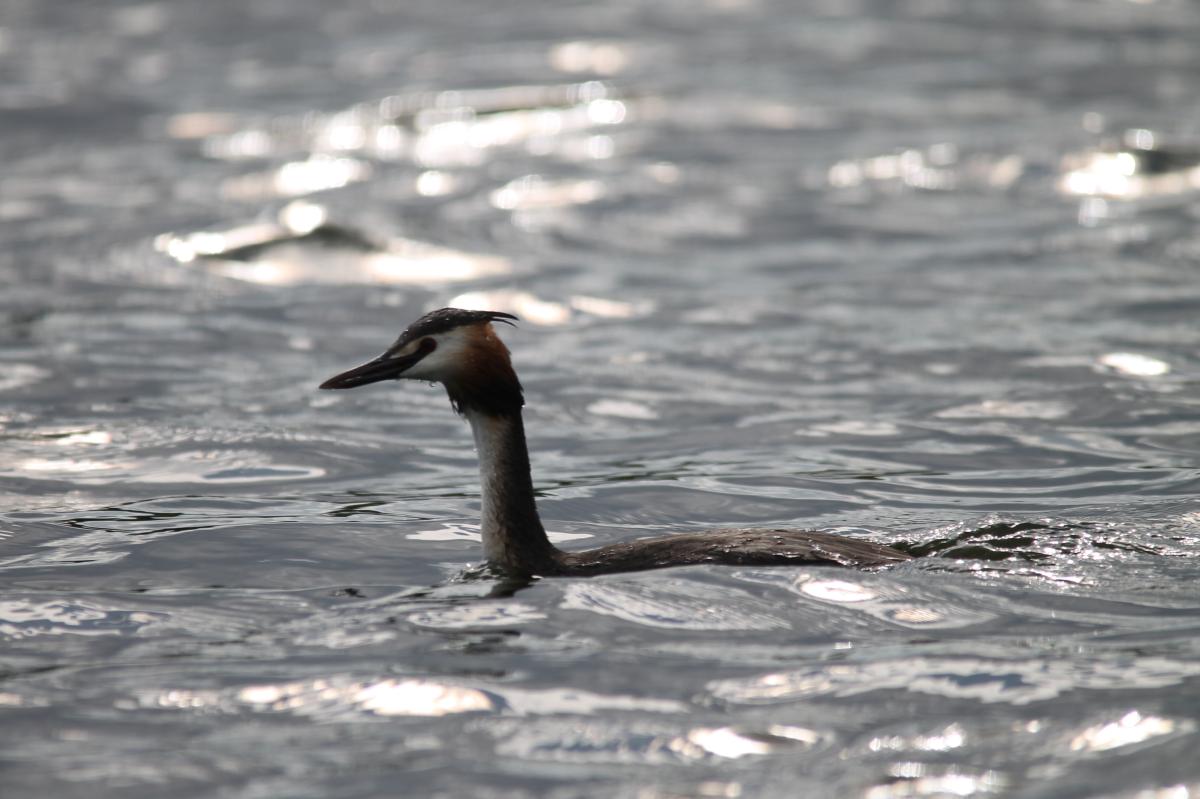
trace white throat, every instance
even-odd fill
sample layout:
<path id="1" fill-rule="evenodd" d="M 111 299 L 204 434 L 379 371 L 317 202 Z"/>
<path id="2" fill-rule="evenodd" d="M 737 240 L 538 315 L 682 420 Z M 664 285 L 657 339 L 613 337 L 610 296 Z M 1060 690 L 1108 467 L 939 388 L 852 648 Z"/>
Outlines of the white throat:
<path id="1" fill-rule="evenodd" d="M 521 413 L 493 414 L 467 407 L 465 414 L 472 428 L 478 454 L 481 480 L 481 529 L 483 546 L 489 562 L 509 570 L 532 574 L 544 573 L 555 566 L 556 551 L 549 542 L 537 512 Z"/>
<path id="2" fill-rule="evenodd" d="M 481 532 L 485 556 L 489 561 L 498 562 L 502 560 L 503 548 L 502 521 L 499 514 L 499 500 L 504 487 L 504 474 L 502 465 L 505 442 L 505 420 L 468 409 L 465 414 L 473 433 L 479 463 L 481 490 Z"/>

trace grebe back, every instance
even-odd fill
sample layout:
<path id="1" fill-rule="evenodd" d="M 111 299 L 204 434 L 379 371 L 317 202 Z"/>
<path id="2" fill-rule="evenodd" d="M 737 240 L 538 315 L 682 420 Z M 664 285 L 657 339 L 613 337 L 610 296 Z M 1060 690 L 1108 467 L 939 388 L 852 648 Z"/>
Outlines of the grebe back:
<path id="1" fill-rule="evenodd" d="M 409 379 L 439 382 L 445 386 L 454 410 L 467 419 L 473 432 L 479 460 L 482 496 L 481 531 L 486 558 L 491 566 L 511 576 L 587 576 L 693 564 L 762 565 L 826 564 L 865 568 L 882 566 L 910 559 L 908 555 L 890 547 L 814 531 L 783 529 L 729 529 L 630 541 L 579 552 L 559 551 L 548 539 L 537 512 L 522 418 L 523 392 L 505 345 L 496 334 L 491 322 L 509 323 L 517 318 L 507 313 L 443 308 L 417 319 L 381 356 L 321 383 L 321 389 L 348 389 L 388 379 Z"/>

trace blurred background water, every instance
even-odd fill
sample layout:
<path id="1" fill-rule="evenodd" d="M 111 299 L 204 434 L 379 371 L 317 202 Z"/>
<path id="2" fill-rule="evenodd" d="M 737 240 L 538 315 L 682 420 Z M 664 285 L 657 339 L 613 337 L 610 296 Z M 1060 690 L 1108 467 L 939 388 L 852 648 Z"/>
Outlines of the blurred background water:
<path id="1" fill-rule="evenodd" d="M 1200 509 L 1195 500 L 1200 472 L 1200 7 L 1180 0 L 532 2 L 342 0 L 57 3 L 5 0 L 0 6 L 0 790 L 4 796 L 121 797 L 1111 797 L 1174 799 L 1200 795 Z M 447 304 L 511 311 L 524 321 L 505 335 L 527 389 L 527 422 L 544 519 L 565 548 L 721 525 L 790 524 L 905 544 L 926 557 L 887 572 L 697 567 L 583 580 L 547 579 L 505 598 L 464 569 L 479 560 L 475 455 L 441 391 L 414 384 L 319 394 L 319 381 L 376 353 L 421 312 Z"/>

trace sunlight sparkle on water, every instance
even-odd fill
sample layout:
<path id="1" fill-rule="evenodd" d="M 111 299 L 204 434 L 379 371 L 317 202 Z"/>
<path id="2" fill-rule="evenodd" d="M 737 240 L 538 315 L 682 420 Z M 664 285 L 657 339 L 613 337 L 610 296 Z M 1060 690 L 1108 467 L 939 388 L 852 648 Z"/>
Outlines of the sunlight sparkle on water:
<path id="1" fill-rule="evenodd" d="M 1200 724 L 1188 703 L 1200 682 L 1197 368 L 1200 244 L 1200 4 L 1158 0 L 1033 0 L 1006 14 L 999 3 L 911 2 L 577 4 L 234 1 L 212 5 L 102 0 L 75 14 L 31 1 L 0 17 L 0 106 L 6 110 L 0 353 L 0 717 L 0 793 L 24 796 L 383 796 L 844 797 L 883 799 L 1088 794 L 1113 799 L 1200 799 Z M 379 347 L 423 311 L 448 305 L 516 313 L 517 327 L 497 326 L 528 383 L 533 484 L 553 542 L 573 551 L 654 535 L 782 525 L 910 548 L 915 561 L 879 570 L 713 565 L 517 583 L 481 566 L 480 498 L 470 431 L 425 384 L 318 392 L 337 352 Z"/>
<path id="2" fill-rule="evenodd" d="M 535 622 L 547 618 L 546 614 L 538 611 L 531 606 L 515 603 L 482 603 L 478 604 L 457 605 L 441 609 L 436 608 L 412 613 L 406 617 L 408 621 L 422 627 L 445 629 L 467 629 L 481 627 L 508 627 Z"/>
<path id="3" fill-rule="evenodd" d="M 1173 149 L 1163 144 L 1152 130 L 1134 129 L 1126 132 L 1120 146 L 1069 155 L 1063 159 L 1062 175 L 1057 188 L 1064 194 L 1130 200 L 1145 197 L 1167 196 L 1200 190 L 1200 154 L 1184 150 Z"/>
<path id="4" fill-rule="evenodd" d="M 23 699 L 19 694 L 4 692 L 0 692 L 0 707 L 21 707 L 24 703 Z"/>
<path id="5" fill-rule="evenodd" d="M 494 709 L 494 702 L 482 691 L 417 679 L 387 679 L 374 682 L 347 682 L 337 679 L 318 679 L 314 681 L 252 686 L 242 689 L 237 695 L 238 701 L 265 709 L 301 711 L 307 708 L 316 710 L 323 706 L 329 711 L 335 710 L 336 706 L 353 707 L 383 716 L 436 716 Z M 209 701 L 219 701 L 217 697 L 209 698 L 204 693 L 177 692 L 166 694 L 169 699 L 185 695 L 204 696 Z"/>
<path id="6" fill-rule="evenodd" d="M 372 172 L 371 167 L 364 162 L 348 157 L 334 157 L 315 155 L 306 160 L 289 162 L 270 172 L 248 174 L 226 180 L 222 187 L 223 195 L 231 199 L 246 201 L 259 201 L 275 197 L 296 197 L 343 187 L 369 178 Z"/>
<path id="7" fill-rule="evenodd" d="M 1144 790 L 1132 795 L 1132 799 L 1193 799 L 1200 796 L 1200 784 L 1190 788 L 1184 785 L 1177 785 L 1158 789 Z"/>
<path id="8" fill-rule="evenodd" d="M 764 731 L 745 730 L 729 727 L 693 729 L 683 736 L 672 741 L 671 748 L 687 756 L 697 756 L 695 749 L 720 758 L 735 759 L 755 755 L 764 755 L 813 745 L 819 742 L 821 735 L 808 728 L 783 725 L 771 725 Z"/>
<path id="9" fill-rule="evenodd" d="M 433 284 L 463 281 L 511 272 L 511 261 L 500 255 L 471 253 L 409 238 L 393 237 L 377 244 L 356 231 L 332 223 L 324 206 L 299 200 L 283 207 L 276 223 L 266 222 L 249 224 L 218 232 L 206 231 L 183 235 L 163 234 L 156 238 L 155 247 L 181 264 L 195 264 L 212 273 L 247 282 L 279 286 L 312 283 L 353 284 Z"/>
<path id="10" fill-rule="evenodd" d="M 384 716 L 401 715 L 436 716 L 457 713 L 492 710 L 495 703 L 486 694 L 477 690 L 439 684 L 421 680 L 385 680 L 362 687 L 353 697 L 353 701 L 364 709 Z"/>
<path id="11" fill-rule="evenodd" d="M 110 470 L 118 467 L 117 465 L 103 462 L 78 459 L 53 459 L 31 458 L 19 462 L 15 471 L 46 472 L 65 474 L 74 474 Z"/>
<path id="12" fill-rule="evenodd" d="M 818 598 L 841 603 L 854 603 L 866 601 L 876 598 L 877 594 L 866 587 L 855 583 L 837 580 L 812 580 L 800 584 L 802 592 Z"/>
<path id="13" fill-rule="evenodd" d="M 1003 779 L 998 773 L 990 771 L 978 776 L 954 773 L 941 775 L 925 775 L 919 776 L 902 773 L 895 775 L 904 778 L 900 781 L 873 787 L 864 794 L 864 799 L 905 799 L 909 797 L 940 797 L 955 796 L 966 797 L 986 793 L 993 793 L 1003 787 Z M 928 769 L 924 764 L 912 764 L 912 769 L 904 769 L 905 763 L 895 770 L 901 772 L 910 771 L 923 772 Z"/>
<path id="14" fill-rule="evenodd" d="M 683 703 L 552 687 L 533 690 L 505 686 L 487 690 L 420 678 L 387 678 L 375 680 L 355 680 L 342 674 L 308 680 L 251 685 L 236 690 L 172 689 L 142 695 L 137 702 L 140 706 L 167 709 L 236 712 L 238 706 L 248 706 L 260 712 L 281 712 L 316 718 L 346 718 L 365 713 L 375 716 L 412 716 L 431 717 L 471 713 L 530 715 L 590 714 L 607 710 L 639 710 L 658 713 L 678 713 L 687 708 Z"/>
<path id="15" fill-rule="evenodd" d="M 31 364 L 19 363 L 4 364 L 3 370 L 0 374 L 0 392 L 7 391 L 37 382 L 50 376 L 51 372 L 45 368 Z"/>
<path id="16" fill-rule="evenodd" d="M 47 480 L 63 479 L 68 476 L 81 484 L 98 485 L 121 483 L 165 484 L 170 483 L 237 484 L 314 479 L 326 473 L 322 468 L 302 465 L 273 463 L 257 452 L 220 449 L 187 451 L 165 456 L 161 455 L 134 457 L 129 449 L 122 449 L 119 456 L 112 460 L 96 458 L 55 458 L 31 457 L 20 460 L 7 469 L 0 465 L 0 474 Z M 88 447 L 103 446 L 105 433 L 100 433 L 83 443 Z M 81 442 L 68 442 L 73 445 Z"/>
<path id="17" fill-rule="evenodd" d="M 714 695 L 727 701 L 757 704 L 801 699 L 816 696 L 848 697 L 889 689 L 978 701 L 983 704 L 1004 703 L 1019 706 L 1056 697 L 1072 691 L 1108 691 L 1138 688 L 1160 688 L 1177 684 L 1200 673 L 1200 664 L 1150 657 L 1143 658 L 1134 663 L 1117 662 L 1099 663 L 1083 668 L 1059 662 L 1034 659 L 999 662 L 972 658 L 941 658 L 931 657 L 829 665 L 763 674 L 752 678 L 714 681 L 709 687 Z"/>
<path id="18" fill-rule="evenodd" d="M 933 597 L 916 596 L 909 590 L 883 583 L 870 587 L 847 580 L 818 579 L 807 575 L 800 575 L 791 582 L 791 589 L 802 595 L 827 603 L 842 605 L 856 612 L 899 626 L 913 628 L 938 628 L 945 629 L 970 626 L 991 619 L 990 615 L 978 610 L 967 610 Z"/>
<path id="19" fill-rule="evenodd" d="M 509 290 L 495 290 L 463 293 L 456 296 L 449 301 L 449 306 L 472 310 L 506 310 L 520 317 L 522 321 L 541 326 L 553 326 L 565 324 L 570 319 L 570 310 L 562 304 L 541 299 L 528 292 Z"/>
<path id="20" fill-rule="evenodd" d="M 1099 365 L 1130 376 L 1147 377 L 1153 377 L 1165 375 L 1171 371 L 1170 365 L 1166 362 L 1159 359 L 1137 353 L 1123 352 L 1113 352 L 1101 356 L 1098 360 Z"/>
<path id="21" fill-rule="evenodd" d="M 58 446 L 70 446 L 83 444 L 88 445 L 103 445 L 112 443 L 112 434 L 105 431 L 95 430 L 89 431 L 70 433 L 54 440 L 54 443 Z"/>
<path id="22" fill-rule="evenodd" d="M 454 191 L 458 183 L 457 179 L 450 173 L 438 170 L 424 170 L 418 176 L 415 183 L 415 189 L 420 196 L 431 197 L 444 196 Z"/>
<path id="23" fill-rule="evenodd" d="M 417 133 L 412 144 L 412 155 L 417 163 L 431 168 L 479 165 L 487 159 L 486 150 L 522 146 L 532 151 L 543 149 L 539 143 L 556 139 L 567 133 L 623 124 L 630 111 L 626 102 L 604 96 L 609 90 L 598 82 L 576 86 L 569 104 L 528 108 L 500 108 L 487 114 L 487 106 L 453 105 L 454 99 L 448 92 L 444 104 L 416 112 L 414 126 Z M 552 99 L 551 87 L 545 87 L 545 99 Z M 514 89 L 514 101 L 521 97 L 521 90 Z M 464 97 L 460 102 L 469 103 L 472 98 Z"/>
<path id="24" fill-rule="evenodd" d="M 734 759 L 749 755 L 761 755 L 770 753 L 773 749 L 768 743 L 747 737 L 728 727 L 714 729 L 708 728 L 692 730 L 687 736 L 686 740 L 712 754 L 720 757 Z"/>
<path id="25" fill-rule="evenodd" d="M 1007 188 L 1019 179 L 1025 171 L 1025 161 L 1017 155 L 1000 155 L 978 154 L 967 157 L 961 155 L 957 146 L 950 143 L 940 143 L 923 150 L 909 149 L 896 153 L 839 161 L 827 170 L 825 178 L 829 186 L 839 189 L 853 188 L 867 184 L 899 183 L 917 189 L 932 191 L 945 191 L 959 188 L 963 184 L 976 185 L 999 189 Z"/>
<path id="26" fill-rule="evenodd" d="M 586 408 L 587 412 L 595 415 L 638 420 L 651 420 L 659 418 L 659 414 L 652 408 L 642 403 L 624 399 L 601 399 L 589 404 Z"/>
<path id="27" fill-rule="evenodd" d="M 563 325 L 570 321 L 576 311 L 592 316 L 604 318 L 626 319 L 647 313 L 653 308 L 647 301 L 630 302 L 580 295 L 569 296 L 565 303 L 542 299 L 531 293 L 522 291 L 500 289 L 498 290 L 469 292 L 457 295 L 449 301 L 449 305 L 470 310 L 504 310 L 516 314 L 524 321 L 543 326 Z"/>
<path id="28" fill-rule="evenodd" d="M 517 179 L 490 193 L 490 201 L 494 207 L 504 210 L 527 210 L 557 208 L 594 202 L 604 195 L 604 184 L 597 180 L 551 181 L 537 175 L 528 175 Z"/>
<path id="29" fill-rule="evenodd" d="M 630 59 L 628 47 L 619 41 L 593 41 L 577 40 L 554 45 L 548 54 L 548 61 L 555 68 L 563 72 L 578 73 L 593 73 L 601 75 L 610 76 L 622 71 L 628 66 Z"/>
<path id="30" fill-rule="evenodd" d="M 934 751 L 946 751 L 961 747 L 966 743 L 966 732 L 962 726 L 956 723 L 948 726 L 938 732 L 926 735 L 920 735 L 909 737 L 896 735 L 873 738 L 868 744 L 868 748 L 872 751 L 907 751 L 911 750 Z"/>
<path id="31" fill-rule="evenodd" d="M 1071 751 L 1087 751 L 1100 752 L 1142 742 L 1152 738 L 1173 733 L 1177 728 L 1177 724 L 1174 720 L 1153 716 L 1144 716 L 1136 711 L 1131 711 L 1116 721 L 1087 728 L 1073 738 L 1070 744 Z"/>

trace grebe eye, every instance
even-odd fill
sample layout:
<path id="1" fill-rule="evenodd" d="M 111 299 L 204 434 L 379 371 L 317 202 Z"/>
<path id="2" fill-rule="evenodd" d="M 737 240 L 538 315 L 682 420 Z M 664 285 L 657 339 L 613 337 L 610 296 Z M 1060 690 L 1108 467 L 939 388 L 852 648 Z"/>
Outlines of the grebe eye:
<path id="1" fill-rule="evenodd" d="M 427 337 L 420 341 L 418 347 L 418 351 L 424 354 L 428 354 L 436 349 L 437 345 L 436 341 L 433 338 Z"/>

